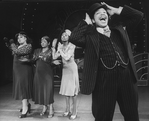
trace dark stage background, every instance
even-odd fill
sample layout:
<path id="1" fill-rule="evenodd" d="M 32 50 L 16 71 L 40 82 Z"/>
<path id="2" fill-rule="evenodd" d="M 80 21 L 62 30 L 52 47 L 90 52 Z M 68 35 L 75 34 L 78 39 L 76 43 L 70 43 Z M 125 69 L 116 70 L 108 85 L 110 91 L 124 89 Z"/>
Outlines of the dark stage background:
<path id="1" fill-rule="evenodd" d="M 15 34 L 22 30 L 26 31 L 33 40 L 34 48 L 34 49 L 40 46 L 39 40 L 42 36 L 47 35 L 51 37 L 52 39 L 59 36 L 63 28 L 68 28 L 72 29 L 78 22 L 78 21 L 84 17 L 84 14 L 87 8 L 92 4 L 96 2 L 103 2 L 99 0 L 1 0 L 0 3 L 0 42 L 1 40 L 0 47 L 0 84 L 1 86 L 8 83 L 12 81 L 12 62 L 13 58 L 10 51 L 9 50 L 5 45 L 3 38 L 5 37 L 14 39 Z M 144 13 L 144 17 L 140 24 L 139 24 L 137 29 L 133 32 L 131 37 L 130 37 L 132 45 L 133 48 L 135 44 L 138 46 L 135 46 L 134 51 L 134 57 L 136 54 L 143 53 L 148 53 L 149 51 L 149 41 L 148 43 L 149 37 L 148 33 L 149 13 L 148 0 L 105 0 L 103 1 L 109 4 L 109 5 L 117 7 L 121 5 L 122 7 L 125 3 L 126 4 L 143 12 Z M 146 80 L 148 81 L 148 74 Z"/>

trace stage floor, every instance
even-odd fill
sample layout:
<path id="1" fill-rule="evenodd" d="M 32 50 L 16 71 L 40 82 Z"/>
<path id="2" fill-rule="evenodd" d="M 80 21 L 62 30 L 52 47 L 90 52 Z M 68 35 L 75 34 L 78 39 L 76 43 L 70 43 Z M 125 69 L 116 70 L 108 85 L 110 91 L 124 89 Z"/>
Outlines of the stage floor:
<path id="1" fill-rule="evenodd" d="M 2 87 L 0 87 L 0 121 L 21 121 L 19 120 L 28 121 L 51 121 L 69 121 L 68 117 L 62 117 L 62 114 L 65 109 L 65 101 L 63 96 L 59 95 L 59 88 L 57 88 L 55 89 L 54 100 L 55 100 L 54 105 L 55 113 L 54 117 L 50 119 L 46 117 L 48 115 L 42 116 L 39 115 L 39 114 L 42 108 L 43 107 L 39 105 L 35 105 L 31 100 L 31 114 L 27 114 L 29 115 L 27 117 L 23 119 L 19 119 L 18 117 L 20 114 L 19 110 L 21 106 L 21 101 L 17 101 L 13 99 L 12 98 L 12 83 L 10 83 Z M 78 99 L 78 115 L 77 119 L 74 120 L 76 121 L 94 121 L 94 119 L 91 113 L 91 95 L 85 95 L 79 94 Z M 140 121 L 149 121 L 149 87 L 139 87 L 139 111 Z M 119 109 L 118 105 L 116 105 L 115 114 L 114 112 L 114 117 L 113 121 L 124 121 L 123 118 L 123 117 L 120 112 Z"/>

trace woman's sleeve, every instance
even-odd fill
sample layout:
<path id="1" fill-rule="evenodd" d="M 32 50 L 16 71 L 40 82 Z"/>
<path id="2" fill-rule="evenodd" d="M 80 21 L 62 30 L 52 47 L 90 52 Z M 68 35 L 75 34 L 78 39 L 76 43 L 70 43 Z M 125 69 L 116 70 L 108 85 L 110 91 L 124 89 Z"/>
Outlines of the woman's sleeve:
<path id="1" fill-rule="evenodd" d="M 33 45 L 29 44 L 23 47 L 19 48 L 18 48 L 15 46 L 14 46 L 11 48 L 14 54 L 16 54 L 20 56 L 22 56 L 30 54 L 32 51 L 32 46 Z"/>
<path id="2" fill-rule="evenodd" d="M 131 31 L 134 30 L 142 19 L 143 17 L 143 13 L 142 12 L 130 7 L 126 5 L 124 5 L 124 6 L 120 15 L 120 16 L 122 19 L 121 18 L 123 25 L 124 26 L 125 26 L 127 30 Z"/>
<path id="3" fill-rule="evenodd" d="M 75 47 L 75 45 L 71 45 L 66 53 L 64 53 L 61 49 L 60 53 L 63 59 L 68 60 L 74 55 Z"/>
<path id="4" fill-rule="evenodd" d="M 38 59 L 39 53 L 39 49 L 35 49 L 37 50 L 34 50 L 33 54 L 32 61 L 36 61 Z"/>
<path id="5" fill-rule="evenodd" d="M 52 48 L 52 58 L 53 60 L 57 59 L 60 55 L 61 54 L 57 51 L 56 50 L 55 48 Z"/>

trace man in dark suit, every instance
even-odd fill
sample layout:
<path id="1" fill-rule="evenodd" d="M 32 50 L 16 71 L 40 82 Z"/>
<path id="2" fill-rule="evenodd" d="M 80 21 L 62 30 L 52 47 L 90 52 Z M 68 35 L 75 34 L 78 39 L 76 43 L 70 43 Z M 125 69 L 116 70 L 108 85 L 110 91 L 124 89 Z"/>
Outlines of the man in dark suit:
<path id="1" fill-rule="evenodd" d="M 143 13 L 130 7 L 126 5 L 123 7 L 116 8 L 109 5 L 103 2 L 102 4 L 96 3 L 91 6 L 86 14 L 85 20 L 82 20 L 78 25 L 72 32 L 70 37 L 70 41 L 76 45 L 81 47 L 85 49 L 84 64 L 83 76 L 81 88 L 81 93 L 86 94 L 92 94 L 92 111 L 94 118 L 95 116 L 95 121 L 112 121 L 114 113 L 116 102 L 119 104 L 120 110 L 123 116 L 125 121 L 139 121 L 138 110 L 137 89 L 136 91 L 137 86 L 136 84 L 137 80 L 136 69 L 134 63 L 130 42 L 127 32 L 134 30 L 137 25 L 141 20 L 143 16 Z M 108 26 L 108 22 L 110 17 L 115 14 L 120 17 L 123 21 L 118 22 L 113 26 Z"/>

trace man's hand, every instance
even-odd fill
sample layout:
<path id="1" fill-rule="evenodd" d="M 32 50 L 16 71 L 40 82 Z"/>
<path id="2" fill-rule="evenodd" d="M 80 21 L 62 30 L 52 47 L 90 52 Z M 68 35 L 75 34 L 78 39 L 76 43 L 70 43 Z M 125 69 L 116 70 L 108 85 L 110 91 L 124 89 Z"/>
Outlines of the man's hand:
<path id="1" fill-rule="evenodd" d="M 85 20 L 88 25 L 91 24 L 93 24 L 91 19 L 87 13 L 86 14 Z"/>
<path id="2" fill-rule="evenodd" d="M 107 10 L 107 11 L 109 14 L 111 16 L 115 14 L 119 15 L 121 12 L 123 8 L 123 7 L 116 8 L 109 5 L 104 2 L 101 2 L 102 5 L 106 5 L 108 9 Z"/>

